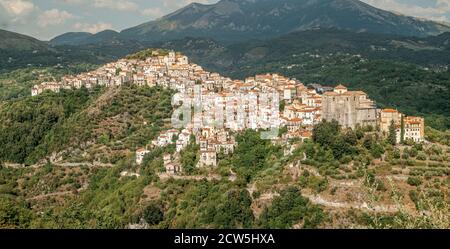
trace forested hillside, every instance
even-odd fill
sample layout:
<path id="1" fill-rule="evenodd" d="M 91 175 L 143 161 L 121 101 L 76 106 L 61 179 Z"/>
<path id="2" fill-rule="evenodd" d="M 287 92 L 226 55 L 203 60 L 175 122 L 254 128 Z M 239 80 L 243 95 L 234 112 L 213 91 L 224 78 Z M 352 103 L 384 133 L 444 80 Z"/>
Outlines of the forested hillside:
<path id="1" fill-rule="evenodd" d="M 304 143 L 295 140 L 289 141 L 297 148 L 287 155 L 283 153 L 284 147 L 260 139 L 259 132 L 249 131 L 237 134 L 238 146 L 232 157 L 220 157 L 218 168 L 197 170 L 180 176 L 176 179 L 162 178 L 163 153 L 173 152 L 174 147 L 157 148 L 147 155 L 142 166 L 136 166 L 132 156 L 121 156 L 113 165 L 84 163 L 76 164 L 47 163 L 39 167 L 13 168 L 3 166 L 0 170 L 0 226 L 4 228 L 124 228 L 132 226 L 151 228 L 351 228 L 359 227 L 380 228 L 448 228 L 450 222 L 445 214 L 449 212 L 448 199 L 448 182 L 450 151 L 439 144 L 428 145 L 412 144 L 395 147 L 369 129 L 348 130 L 340 132 L 338 124 L 324 122 L 315 127 L 313 139 Z M 104 140 L 98 140 L 94 144 L 111 146 Z M 124 176 L 122 172 L 135 172 L 139 176 Z"/>

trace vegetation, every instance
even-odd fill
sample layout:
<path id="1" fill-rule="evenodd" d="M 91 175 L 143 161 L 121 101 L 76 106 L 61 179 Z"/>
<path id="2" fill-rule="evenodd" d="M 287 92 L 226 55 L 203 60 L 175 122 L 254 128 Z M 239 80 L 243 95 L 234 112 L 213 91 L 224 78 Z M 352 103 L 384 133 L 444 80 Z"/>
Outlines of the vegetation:
<path id="1" fill-rule="evenodd" d="M 281 147 L 260 139 L 260 132 L 247 131 L 237 135 L 239 145 L 234 154 L 220 159 L 218 170 L 233 170 L 239 178 L 235 181 L 224 178 L 220 180 L 161 180 L 157 175 L 161 168 L 163 154 L 175 152 L 173 147 L 153 149 L 146 157 L 141 167 L 133 166 L 134 157 L 123 157 L 118 159 L 113 168 L 101 168 L 81 166 L 66 169 L 62 166 L 47 164 L 38 168 L 0 169 L 0 226 L 11 228 L 123 228 L 143 220 L 152 228 L 313 228 L 330 226 L 330 219 L 342 217 L 352 219 L 352 215 L 341 213 L 337 216 L 331 215 L 305 197 L 303 190 L 318 194 L 329 194 L 340 198 L 342 189 L 335 186 L 339 179 L 355 179 L 365 177 L 361 190 L 374 188 L 372 194 L 380 195 L 372 205 L 381 205 L 383 198 L 392 198 L 392 187 L 384 176 L 386 167 L 399 167 L 403 164 L 416 163 L 413 158 L 423 154 L 427 158 L 437 157 L 444 163 L 446 151 L 440 146 L 416 144 L 395 148 L 383 138 L 375 136 L 372 128 L 368 127 L 341 131 L 335 122 L 323 122 L 315 127 L 313 140 L 302 143 L 289 156 L 283 156 Z M 411 172 L 407 181 L 408 191 L 412 188 L 436 191 L 433 195 L 437 203 L 442 203 L 446 187 L 445 177 L 449 172 L 433 166 L 436 161 L 426 161 L 422 172 L 411 166 Z M 355 223 L 370 227 L 409 227 L 412 219 L 408 213 L 380 216 L 357 211 Z M 423 204 L 421 195 L 411 192 L 409 196 L 420 210 L 430 210 L 429 204 Z M 304 169 L 297 178 L 287 173 L 290 164 L 296 165 L 299 160 Z M 448 227 L 448 223 L 434 221 L 421 223 L 420 227 Z M 380 148 L 388 163 L 376 163 L 374 154 Z M 120 177 L 120 171 L 140 172 L 140 177 Z M 195 153 L 196 149 L 193 143 L 185 152 Z M 433 206 L 432 210 L 443 211 L 445 206 Z M 115 140 L 113 136 L 105 143 L 108 147 Z M 123 88 L 124 93 L 138 90 L 133 88 Z M 409 159 L 401 159 L 401 154 L 409 154 Z M 263 202 L 268 195 L 273 195 L 268 202 Z M 200 170 L 192 174 L 204 174 Z M 64 198 L 57 201 L 60 193 Z M 207 172 L 214 174 L 215 168 Z M 350 148 L 342 150 L 342 146 Z"/>
<path id="2" fill-rule="evenodd" d="M 149 49 L 143 50 L 131 55 L 126 56 L 126 59 L 131 59 L 144 60 L 150 57 L 159 56 L 165 56 L 169 54 L 169 52 L 168 50 L 160 49 L 155 49 L 151 48 Z"/>
<path id="3" fill-rule="evenodd" d="M 391 123 L 389 127 L 388 142 L 389 143 L 392 145 L 396 145 L 397 141 L 397 129 L 395 125 L 394 121 L 391 121 Z"/>
<path id="4" fill-rule="evenodd" d="M 35 84 L 39 84 L 45 81 L 59 80 L 62 76 L 69 75 L 73 75 L 92 70 L 96 68 L 97 66 L 90 64 L 79 64 L 75 65 L 70 65 L 62 68 L 48 67 L 32 67 L 20 69 L 3 73 L 0 73 L 0 102 L 9 100 L 27 97 L 31 95 L 31 89 Z"/>
<path id="5" fill-rule="evenodd" d="M 191 141 L 189 145 L 181 152 L 181 164 L 183 168 L 183 169 L 187 174 L 191 174 L 195 173 L 197 168 L 196 167 L 199 161 L 199 152 L 200 148 L 199 145 L 197 145 L 195 141 L 195 137 L 191 137 L 190 141 Z"/>
<path id="6" fill-rule="evenodd" d="M 302 197 L 300 191 L 294 187 L 291 187 L 281 192 L 280 197 L 275 197 L 272 203 L 272 206 L 264 210 L 260 220 L 262 228 L 283 229 L 287 229 L 292 227 L 295 225 L 300 223 L 302 228 L 316 228 L 324 219 L 324 213 L 320 208 L 312 204 L 306 199 Z"/>
<path id="7" fill-rule="evenodd" d="M 84 158 L 90 161 L 115 162 L 128 156 L 127 149 L 141 147 L 146 145 L 149 141 L 158 135 L 160 131 L 164 129 L 165 123 L 165 119 L 170 118 L 171 112 L 171 91 L 156 88 L 128 86 L 125 86 L 119 89 L 109 89 L 104 93 L 88 108 L 75 114 L 65 122 L 58 123 L 52 131 L 43 141 L 36 150 L 35 157 L 38 158 L 57 150 L 72 147 L 79 148 L 87 141 L 99 141 L 103 143 L 115 153 L 97 151 L 89 154 L 94 158 Z"/>
<path id="8" fill-rule="evenodd" d="M 59 94 L 51 93 L 46 93 L 35 98 L 30 97 L 20 100 L 8 102 L 0 108 L 0 142 L 3 146 L 0 152 L 0 161 L 7 161 L 19 163 L 35 163 L 38 158 L 33 158 L 31 155 L 36 152 L 38 146 L 57 124 L 63 122 L 68 119 L 75 113 L 84 109 L 89 103 L 100 91 L 100 89 L 94 89 L 92 95 L 87 89 L 83 88 L 75 91 L 63 91 Z"/>
<path id="9" fill-rule="evenodd" d="M 156 225 L 160 223 L 164 218 L 164 214 L 161 205 L 156 203 L 152 203 L 148 205 L 144 211 L 143 216 L 146 222 L 150 225 Z"/>
<path id="10" fill-rule="evenodd" d="M 260 133 L 252 130 L 246 130 L 243 134 L 239 134 L 236 139 L 238 145 L 232 157 L 229 162 L 233 165 L 236 169 L 239 175 L 243 181 L 248 182 L 259 172 L 263 170 L 268 168 L 273 162 L 276 158 L 281 156 L 281 148 L 276 146 L 271 145 L 270 141 L 261 139 Z"/>

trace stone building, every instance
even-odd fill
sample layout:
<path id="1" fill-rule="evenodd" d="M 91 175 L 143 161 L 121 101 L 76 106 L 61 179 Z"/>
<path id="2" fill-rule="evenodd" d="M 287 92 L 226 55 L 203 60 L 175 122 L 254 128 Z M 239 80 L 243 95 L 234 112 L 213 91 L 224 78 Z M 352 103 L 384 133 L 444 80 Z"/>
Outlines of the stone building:
<path id="1" fill-rule="evenodd" d="M 163 157 L 164 162 L 164 166 L 166 173 L 170 175 L 174 175 L 178 174 L 182 172 L 182 168 L 180 164 L 173 161 L 174 158 L 169 154 L 164 154 Z"/>
<path id="2" fill-rule="evenodd" d="M 200 160 L 198 166 L 198 167 L 202 167 L 209 166 L 216 167 L 217 165 L 217 152 L 213 149 L 210 149 L 206 150 L 201 150 L 200 153 Z"/>
<path id="3" fill-rule="evenodd" d="M 136 152 L 136 164 L 141 165 L 143 162 L 145 155 L 149 153 L 150 151 L 144 148 L 139 148 Z"/>
<path id="4" fill-rule="evenodd" d="M 359 91 L 349 91 L 344 85 L 340 85 L 335 88 L 333 92 L 325 92 L 322 97 L 322 118 L 328 121 L 337 120 L 341 126 L 345 128 L 350 128 L 354 129 L 357 125 L 364 126 L 370 126 L 376 127 L 378 122 L 378 111 L 374 102 L 369 99 L 366 93 Z"/>
<path id="5" fill-rule="evenodd" d="M 407 116 L 409 117 L 404 117 L 404 140 L 411 140 L 417 143 L 423 142 L 425 137 L 425 122 L 424 118 L 419 117 Z M 397 132 L 397 142 L 401 142 L 401 129 L 400 132 Z"/>
<path id="6" fill-rule="evenodd" d="M 402 114 L 396 110 L 392 109 L 383 109 L 380 114 L 380 124 L 379 122 L 380 127 L 380 131 L 386 134 L 390 133 L 389 132 L 389 129 L 391 125 L 392 121 L 393 121 L 396 128 L 400 126 Z"/>
<path id="7" fill-rule="evenodd" d="M 380 114 L 380 119 L 379 123 L 380 131 L 388 135 L 390 126 L 393 120 L 396 128 L 396 139 L 399 144 L 402 140 L 402 117 L 403 119 L 403 133 L 404 135 L 403 140 L 411 140 L 417 143 L 424 141 L 425 135 L 425 122 L 424 118 L 420 117 L 406 116 L 398 111 L 393 109 L 383 109 Z"/>

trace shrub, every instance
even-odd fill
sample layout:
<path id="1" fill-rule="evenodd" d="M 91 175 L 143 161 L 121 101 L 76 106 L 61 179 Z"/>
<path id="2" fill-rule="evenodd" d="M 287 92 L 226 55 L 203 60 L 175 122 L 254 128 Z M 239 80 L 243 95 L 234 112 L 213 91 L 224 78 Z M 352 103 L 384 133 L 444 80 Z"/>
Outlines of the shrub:
<path id="1" fill-rule="evenodd" d="M 423 152 L 419 152 L 416 158 L 418 160 L 424 161 L 427 160 L 427 155 Z"/>
<path id="2" fill-rule="evenodd" d="M 429 157 L 431 161 L 437 161 L 441 162 L 442 161 L 442 157 L 438 155 L 432 155 Z"/>
<path id="3" fill-rule="evenodd" d="M 441 148 L 435 144 L 432 147 L 427 150 L 427 153 L 430 155 L 441 155 L 443 152 Z"/>
<path id="4" fill-rule="evenodd" d="M 352 157 L 347 155 L 340 159 L 340 163 L 343 164 L 347 164 L 351 162 L 352 161 Z"/>
<path id="5" fill-rule="evenodd" d="M 412 147 L 418 151 L 423 151 L 423 145 L 421 144 L 416 144 Z"/>
<path id="6" fill-rule="evenodd" d="M 413 148 L 409 151 L 409 155 L 412 157 L 417 157 L 418 153 L 418 150 L 414 148 Z"/>
<path id="7" fill-rule="evenodd" d="M 399 149 L 397 148 L 395 148 L 393 152 L 393 157 L 396 159 L 400 159 L 401 157 L 401 153 Z"/>
<path id="8" fill-rule="evenodd" d="M 422 184 L 422 180 L 418 179 L 420 178 L 414 177 L 410 177 L 407 179 L 407 183 L 412 186 L 420 186 Z"/>
<path id="9" fill-rule="evenodd" d="M 408 150 L 407 152 L 406 148 L 402 155 L 402 159 L 406 159 L 405 160 L 409 159 L 410 156 Z"/>
<path id="10" fill-rule="evenodd" d="M 374 144 L 370 150 L 371 154 L 374 158 L 381 158 L 384 153 L 385 152 L 383 147 L 382 146 L 378 144 Z"/>
<path id="11" fill-rule="evenodd" d="M 260 217 L 260 225 L 262 228 L 283 229 L 291 228 L 295 224 L 302 222 L 304 228 L 315 228 L 324 220 L 325 216 L 323 210 L 318 206 L 314 205 L 307 199 L 302 196 L 300 190 L 294 187 L 290 187 L 280 193 L 280 196 L 274 198 L 270 207 L 266 207 Z"/>

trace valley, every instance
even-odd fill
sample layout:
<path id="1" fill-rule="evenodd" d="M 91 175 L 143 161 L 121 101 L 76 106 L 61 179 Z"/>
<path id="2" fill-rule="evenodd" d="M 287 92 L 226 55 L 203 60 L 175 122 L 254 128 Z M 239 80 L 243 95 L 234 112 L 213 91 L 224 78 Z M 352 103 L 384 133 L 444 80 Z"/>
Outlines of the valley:
<path id="1" fill-rule="evenodd" d="M 206 4 L 187 1 L 184 7 L 167 2 L 131 0 L 111 5 L 110 1 L 0 1 L 0 229 L 450 229 L 450 25 L 440 20 L 450 18 L 446 2 L 415 4 L 411 2 L 401 4 L 414 7 L 415 13 L 425 9 L 429 16 L 442 8 L 432 21 L 378 8 L 357 0 L 220 0 Z M 41 40 L 17 32 L 40 36 Z"/>

